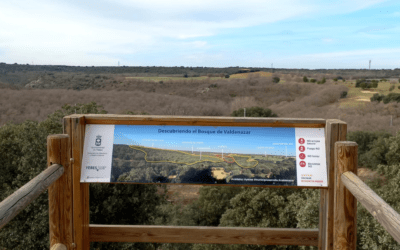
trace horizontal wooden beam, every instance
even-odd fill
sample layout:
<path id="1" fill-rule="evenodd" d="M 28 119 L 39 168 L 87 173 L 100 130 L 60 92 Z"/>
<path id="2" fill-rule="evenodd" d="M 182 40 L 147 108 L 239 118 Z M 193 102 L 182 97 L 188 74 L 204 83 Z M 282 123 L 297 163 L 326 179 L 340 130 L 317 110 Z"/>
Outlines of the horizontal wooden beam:
<path id="1" fill-rule="evenodd" d="M 44 191 L 52 184 L 64 173 L 64 167 L 58 164 L 54 164 L 42 172 L 26 184 L 4 200 L 0 204 L 0 229 L 2 228 L 20 212 L 34 200 Z"/>
<path id="2" fill-rule="evenodd" d="M 133 225 L 105 225 L 89 224 L 89 236 L 91 242 L 141 242 L 164 243 L 189 243 L 212 244 L 246 244 L 269 245 L 291 245 L 314 246 L 318 246 L 318 229 L 262 228 L 243 228 L 221 227 L 209 227 L 169 226 L 155 226 Z"/>
<path id="3" fill-rule="evenodd" d="M 259 127 L 295 127 L 318 128 L 324 128 L 326 123 L 325 119 L 297 118 L 284 118 L 270 117 L 266 118 L 254 117 L 217 117 L 195 116 L 155 116 L 133 115 L 94 114 L 89 114 L 85 115 L 71 115 L 66 117 L 85 117 L 85 124 L 108 124 L 131 125 L 174 125 L 197 126 L 236 126 Z"/>
<path id="4" fill-rule="evenodd" d="M 373 216 L 388 232 L 399 244 L 400 242 L 400 215 L 380 197 L 362 181 L 359 177 L 349 170 L 341 175 L 341 179 L 343 183 L 351 192 L 357 199 Z"/>

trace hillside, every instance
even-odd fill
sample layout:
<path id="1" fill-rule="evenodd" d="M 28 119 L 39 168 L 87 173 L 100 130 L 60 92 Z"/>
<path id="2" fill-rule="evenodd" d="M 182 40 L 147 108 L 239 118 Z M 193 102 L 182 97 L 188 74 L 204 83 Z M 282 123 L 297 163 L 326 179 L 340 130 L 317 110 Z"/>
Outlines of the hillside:
<path id="1" fill-rule="evenodd" d="M 269 108 L 280 117 L 340 118 L 348 123 L 348 131 L 353 131 L 351 139 L 359 144 L 359 167 L 365 165 L 369 169 L 359 168 L 359 174 L 363 180 L 378 180 L 368 183 L 388 204 L 397 209 L 399 204 L 398 173 L 400 134 L 393 136 L 398 130 L 400 109 L 397 103 L 369 102 L 368 98 L 376 92 L 380 94 L 400 93 L 398 78 L 379 82 L 377 87 L 367 89 L 355 88 L 357 77 L 344 77 L 345 81 L 335 81 L 336 75 L 324 74 L 305 75 L 310 79 L 314 78 L 317 82 L 303 82 L 303 74 L 280 74 L 268 72 L 242 72 L 226 78 L 213 75 L 202 77 L 183 77 L 178 75 L 140 76 L 114 74 L 94 75 L 61 72 L 32 80 L 26 84 L 17 85 L 3 84 L 0 90 L 0 110 L 1 154 L 3 158 L 3 188 L 1 194 L 3 199 L 46 167 L 46 135 L 62 132 L 61 118 L 65 115 L 76 113 L 102 113 L 101 104 L 108 113 L 126 114 L 228 116 L 240 108 L 256 107 Z M 135 150 L 126 146 L 115 159 L 118 166 L 112 174 L 114 178 L 124 177 L 133 180 L 152 180 L 161 181 L 160 175 L 180 180 L 170 185 L 134 185 L 90 184 L 90 203 L 91 223 L 98 224 L 204 226 L 236 226 L 318 228 L 318 214 L 320 205 L 319 190 L 304 189 L 248 188 L 180 185 L 194 174 L 202 178 L 207 175 L 211 183 L 217 183 L 230 175 L 243 176 L 255 174 L 251 171 L 261 165 L 265 167 L 264 178 L 269 178 L 272 169 L 268 169 L 278 159 L 230 155 L 206 157 L 209 161 L 198 162 L 196 151 L 190 155 L 179 153 L 168 159 L 161 152 Z M 27 249 L 18 247 L 29 234 L 29 245 L 35 244 L 36 249 L 46 248 L 48 241 L 48 222 L 47 195 L 41 195 L 39 200 L 8 225 L 8 229 L 3 230 L 0 245 L 10 249 Z M 359 205 L 357 226 L 360 249 L 372 249 L 377 244 L 395 245 L 394 241 L 363 208 Z M 155 161 L 161 161 L 163 165 L 180 163 L 179 173 L 160 168 Z M 204 249 L 205 245 L 171 245 L 176 249 Z M 121 249 L 119 245 L 111 248 L 112 243 L 106 243 L 99 249 Z M 197 171 L 191 167 L 197 164 L 204 164 L 206 168 Z M 6 122 L 23 123 L 19 125 L 4 126 Z M 391 133 L 371 133 L 371 131 L 384 130 Z M 280 162 L 287 167 L 292 163 L 288 160 Z M 137 159 L 147 159 L 139 164 L 134 164 Z M 166 243 L 161 248 L 171 249 Z M 26 119 L 41 121 L 39 124 Z M 376 235 L 385 241 L 377 240 Z M 221 166 L 212 166 L 215 162 Z"/>
<path id="2" fill-rule="evenodd" d="M 364 90 L 354 87 L 357 77 L 353 76 L 345 77 L 346 82 L 332 80 L 338 75 L 324 74 L 314 74 L 306 75 L 309 79 L 313 78 L 319 81 L 325 77 L 327 82 L 323 84 L 303 82 L 303 74 L 281 74 L 264 72 L 232 74 L 229 78 L 212 76 L 208 77 L 187 77 L 167 75 L 137 77 L 132 75 L 71 73 L 66 72 L 48 73 L 22 81 L 25 73 L 12 73 L 19 76 L 21 84 L 12 84 L 0 83 L 2 90 L 0 94 L 0 125 L 10 121 L 20 123 L 27 119 L 42 121 L 50 114 L 66 104 L 72 105 L 93 102 L 103 106 L 108 112 L 120 114 L 183 115 L 216 116 L 228 116 L 235 110 L 246 107 L 259 106 L 265 108 L 269 108 L 280 117 L 297 117 L 310 118 L 341 119 L 348 123 L 348 131 L 364 130 L 369 131 L 386 130 L 394 134 L 399 123 L 400 109 L 398 103 L 372 103 L 367 100 L 376 92 L 383 94 L 389 93 L 389 88 L 394 85 L 393 93 L 400 93 L 397 78 L 386 82 L 380 82 L 377 89 Z M 272 77 L 280 77 L 280 83 L 273 83 Z M 340 96 L 347 91 L 347 97 Z"/>

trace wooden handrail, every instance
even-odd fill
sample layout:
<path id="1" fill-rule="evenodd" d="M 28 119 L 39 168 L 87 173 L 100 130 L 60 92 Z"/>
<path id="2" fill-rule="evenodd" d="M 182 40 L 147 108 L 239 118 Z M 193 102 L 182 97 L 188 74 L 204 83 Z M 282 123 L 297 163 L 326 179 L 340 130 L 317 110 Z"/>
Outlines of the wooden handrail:
<path id="1" fill-rule="evenodd" d="M 0 229 L 4 227 L 9 221 L 13 219 L 16 215 L 33 201 L 52 184 L 64 173 L 64 167 L 58 164 L 54 164 L 42 172 L 26 184 L 4 200 L 0 204 Z"/>
<path id="2" fill-rule="evenodd" d="M 380 197 L 370 188 L 356 175 L 352 171 L 347 171 L 341 175 L 341 179 L 343 183 L 347 188 L 357 199 L 373 216 L 388 232 L 399 244 L 400 242 L 400 215 Z"/>
<path id="3" fill-rule="evenodd" d="M 177 226 L 120 225 L 107 225 L 89 224 L 89 237 L 91 242 L 142 242 L 165 243 L 189 243 L 212 244 L 246 244 L 269 245 L 291 245 L 318 246 L 318 239 L 319 229 L 279 228 L 256 228 L 252 227 L 242 228 L 231 227 Z"/>
<path id="4" fill-rule="evenodd" d="M 67 248 L 64 244 L 58 243 L 54 245 L 53 245 L 50 250 L 67 250 Z"/>

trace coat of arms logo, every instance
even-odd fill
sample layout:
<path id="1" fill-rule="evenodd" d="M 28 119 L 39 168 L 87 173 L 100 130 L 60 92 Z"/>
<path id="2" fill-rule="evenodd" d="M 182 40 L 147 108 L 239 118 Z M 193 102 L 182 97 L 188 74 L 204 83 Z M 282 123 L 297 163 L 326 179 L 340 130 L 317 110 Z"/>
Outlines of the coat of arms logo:
<path id="1" fill-rule="evenodd" d="M 96 146 L 100 146 L 101 144 L 101 136 L 99 135 L 95 137 L 97 138 L 96 139 L 95 144 Z"/>

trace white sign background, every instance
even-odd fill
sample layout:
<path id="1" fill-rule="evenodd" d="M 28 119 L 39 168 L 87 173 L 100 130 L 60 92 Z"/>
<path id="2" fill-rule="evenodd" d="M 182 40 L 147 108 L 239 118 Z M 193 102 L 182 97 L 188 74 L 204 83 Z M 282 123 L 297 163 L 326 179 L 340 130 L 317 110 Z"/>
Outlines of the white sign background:
<path id="1" fill-rule="evenodd" d="M 83 157 L 82 161 L 81 176 L 81 182 L 110 182 L 111 177 L 112 159 L 113 146 L 114 136 L 114 131 L 115 125 L 92 125 L 88 124 L 86 127 L 85 136 Z"/>
<path id="2" fill-rule="evenodd" d="M 296 159 L 297 181 L 297 186 L 327 186 L 327 172 L 326 161 L 325 138 L 325 132 L 323 128 L 318 129 L 312 128 L 295 128 L 296 140 Z"/>

